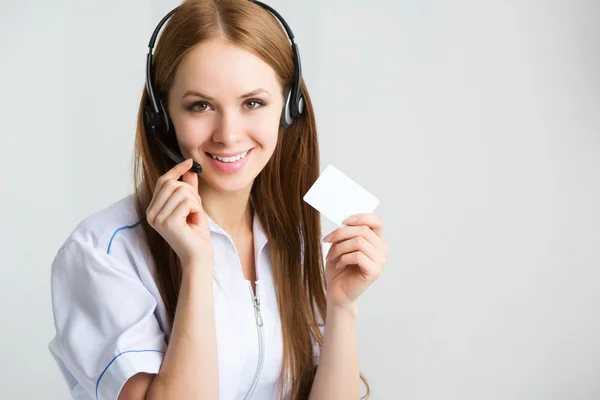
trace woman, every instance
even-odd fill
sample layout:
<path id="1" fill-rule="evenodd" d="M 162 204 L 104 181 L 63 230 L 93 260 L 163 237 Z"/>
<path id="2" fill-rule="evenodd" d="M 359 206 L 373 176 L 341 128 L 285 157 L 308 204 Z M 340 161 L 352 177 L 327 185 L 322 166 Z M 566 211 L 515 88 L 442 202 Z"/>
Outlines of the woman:
<path id="1" fill-rule="evenodd" d="M 368 384 L 359 371 L 356 347 L 357 299 L 380 274 L 389 251 L 381 237 L 382 219 L 373 214 L 362 214 L 321 240 L 319 213 L 301 200 L 319 174 L 319 156 L 315 118 L 308 92 L 300 75 L 299 55 L 270 7 L 249 0 L 189 0 L 165 17 L 153 35 L 168 18 L 153 59 L 150 48 L 147 89 L 141 99 L 135 150 L 135 193 L 81 221 L 59 251 L 52 265 L 52 298 L 57 333 L 49 346 L 75 399 L 273 399 L 360 399 L 361 378 L 369 392 Z"/>

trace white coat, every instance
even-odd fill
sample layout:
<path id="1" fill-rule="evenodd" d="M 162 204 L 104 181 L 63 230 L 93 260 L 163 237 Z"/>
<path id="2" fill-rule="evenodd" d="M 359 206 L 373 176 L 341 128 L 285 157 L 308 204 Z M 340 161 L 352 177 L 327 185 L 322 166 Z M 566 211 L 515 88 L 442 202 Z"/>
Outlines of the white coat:
<path id="1" fill-rule="evenodd" d="M 89 399 L 115 400 L 127 379 L 139 372 L 158 373 L 166 350 L 166 339 L 170 334 L 165 308 L 154 279 L 154 263 L 146 246 L 140 224 L 134 209 L 134 195 L 130 195 L 82 220 L 58 250 L 51 269 L 51 291 L 56 333 L 48 347 L 58 365 L 74 399 Z M 274 395 L 282 361 L 282 339 L 267 238 L 256 215 L 253 222 L 257 300 L 248 281 L 244 277 L 237 252 L 229 235 L 209 218 L 211 239 L 215 252 L 214 266 L 215 278 L 213 282 L 217 341 L 220 400 L 269 399 Z M 315 350 L 315 366 L 320 354 Z M 255 308 L 255 299 L 261 305 Z"/>

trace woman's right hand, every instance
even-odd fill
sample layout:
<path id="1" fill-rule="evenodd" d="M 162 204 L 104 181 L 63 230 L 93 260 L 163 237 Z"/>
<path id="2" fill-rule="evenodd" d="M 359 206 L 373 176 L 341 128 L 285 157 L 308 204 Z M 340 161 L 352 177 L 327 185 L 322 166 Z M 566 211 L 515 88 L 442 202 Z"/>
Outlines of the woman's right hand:
<path id="1" fill-rule="evenodd" d="M 147 221 L 169 244 L 181 260 L 182 265 L 193 263 L 213 263 L 214 257 L 214 251 L 210 239 L 210 232 L 207 217 L 202 207 L 201 199 L 198 193 L 198 177 L 196 173 L 190 170 L 193 161 L 189 159 L 172 168 L 157 180 L 153 197 L 146 211 Z M 183 174 L 183 182 L 177 181 Z"/>

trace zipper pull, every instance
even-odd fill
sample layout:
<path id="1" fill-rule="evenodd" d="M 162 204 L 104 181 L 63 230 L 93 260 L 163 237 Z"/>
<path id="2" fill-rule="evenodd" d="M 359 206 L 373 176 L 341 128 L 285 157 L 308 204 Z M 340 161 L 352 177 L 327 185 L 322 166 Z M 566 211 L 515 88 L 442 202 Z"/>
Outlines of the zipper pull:
<path id="1" fill-rule="evenodd" d="M 256 294 L 254 298 L 254 305 L 256 312 L 256 318 L 258 326 L 261 327 L 263 326 L 263 320 L 261 315 L 260 304 L 260 299 L 259 294 L 260 290 L 259 289 L 260 287 L 258 283 L 256 283 Z"/>

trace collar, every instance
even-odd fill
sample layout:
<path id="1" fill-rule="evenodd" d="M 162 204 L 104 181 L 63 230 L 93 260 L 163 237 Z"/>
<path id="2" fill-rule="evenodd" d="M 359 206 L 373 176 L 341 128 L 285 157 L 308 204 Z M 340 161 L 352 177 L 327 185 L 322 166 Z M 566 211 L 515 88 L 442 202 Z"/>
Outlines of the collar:
<path id="1" fill-rule="evenodd" d="M 256 212 L 254 212 L 253 221 L 253 237 L 254 251 L 257 256 L 263 248 L 267 243 L 268 239 L 258 216 Z M 232 241 L 228 233 L 223 229 L 214 221 L 206 214 L 209 225 L 209 228 L 211 232 L 222 234 L 228 238 Z"/>

